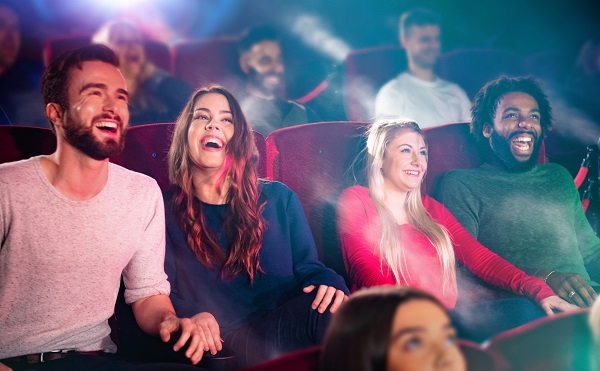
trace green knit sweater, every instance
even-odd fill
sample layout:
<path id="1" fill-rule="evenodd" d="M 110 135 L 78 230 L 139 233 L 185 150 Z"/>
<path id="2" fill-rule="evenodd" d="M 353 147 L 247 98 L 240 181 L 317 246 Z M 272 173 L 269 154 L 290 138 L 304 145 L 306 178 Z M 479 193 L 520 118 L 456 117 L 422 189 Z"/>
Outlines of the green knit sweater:
<path id="1" fill-rule="evenodd" d="M 489 164 L 485 164 L 475 169 L 449 171 L 445 176 L 437 196 L 470 233 L 484 245 L 518 267 L 525 268 L 544 269 L 578 273 L 593 285 L 600 281 L 600 239 L 596 236 L 584 214 L 578 192 L 574 185 L 573 179 L 565 168 L 556 164 L 537 165 L 530 171 L 518 173 L 509 172 Z"/>

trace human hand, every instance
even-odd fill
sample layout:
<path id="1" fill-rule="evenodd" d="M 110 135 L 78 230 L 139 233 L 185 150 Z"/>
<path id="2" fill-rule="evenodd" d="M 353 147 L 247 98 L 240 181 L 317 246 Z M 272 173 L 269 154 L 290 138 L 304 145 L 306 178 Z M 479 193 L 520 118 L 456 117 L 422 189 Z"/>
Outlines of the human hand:
<path id="1" fill-rule="evenodd" d="M 0 371 L 13 371 L 13 369 L 7 366 L 0 362 Z"/>
<path id="2" fill-rule="evenodd" d="M 218 323 L 213 315 L 207 312 L 201 312 L 190 318 L 198 327 L 201 336 L 201 340 L 204 345 L 204 351 L 209 351 L 214 356 L 218 351 L 222 350 L 222 343 L 223 341 L 220 336 L 220 329 Z"/>
<path id="3" fill-rule="evenodd" d="M 568 302 L 555 295 L 556 296 L 550 296 L 540 301 L 540 305 L 544 311 L 548 315 L 554 315 L 554 309 L 562 312 L 574 310 L 579 309 L 579 307 Z"/>
<path id="4" fill-rule="evenodd" d="M 179 338 L 173 346 L 173 350 L 177 352 L 189 341 L 189 345 L 184 355 L 194 364 L 196 364 L 201 360 L 204 350 L 204 345 L 201 340 L 201 336 L 198 327 L 191 319 L 187 318 L 170 317 L 162 321 L 159 326 L 159 334 L 162 341 L 167 343 L 171 338 L 173 333 L 180 332 Z"/>
<path id="5" fill-rule="evenodd" d="M 593 289 L 581 275 L 574 273 L 566 272 L 553 272 L 550 274 L 546 274 L 546 283 L 553 289 L 556 294 L 565 300 L 582 308 L 590 306 L 596 298 L 597 294 Z"/>
<path id="6" fill-rule="evenodd" d="M 327 308 L 333 299 L 333 305 L 331 303 L 330 312 L 334 314 L 341 304 L 348 298 L 342 290 L 339 290 L 334 287 L 325 285 L 319 285 L 316 295 L 315 299 L 311 306 L 313 310 L 318 310 L 319 313 L 324 313 Z M 311 285 L 303 288 L 303 292 L 308 293 L 312 292 L 315 288 L 315 285 Z"/>

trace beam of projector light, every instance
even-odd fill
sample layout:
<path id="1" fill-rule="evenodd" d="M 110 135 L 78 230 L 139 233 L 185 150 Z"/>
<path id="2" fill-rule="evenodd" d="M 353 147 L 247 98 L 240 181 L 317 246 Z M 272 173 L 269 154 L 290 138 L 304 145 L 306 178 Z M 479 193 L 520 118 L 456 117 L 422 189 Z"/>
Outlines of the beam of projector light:
<path id="1" fill-rule="evenodd" d="M 322 24 L 318 17 L 308 15 L 301 15 L 293 21 L 292 32 L 299 36 L 305 43 L 331 58 L 339 63 L 343 62 L 346 56 L 351 50 L 350 46 L 340 39 L 331 34 Z"/>

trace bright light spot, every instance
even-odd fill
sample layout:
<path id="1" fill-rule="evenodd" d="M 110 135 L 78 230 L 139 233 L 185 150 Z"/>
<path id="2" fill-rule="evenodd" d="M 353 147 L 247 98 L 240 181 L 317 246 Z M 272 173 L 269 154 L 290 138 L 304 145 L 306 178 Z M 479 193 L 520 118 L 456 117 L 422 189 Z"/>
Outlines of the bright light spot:
<path id="1" fill-rule="evenodd" d="M 300 37 L 304 42 L 330 57 L 338 62 L 343 62 L 346 56 L 351 50 L 350 46 L 340 39 L 331 34 L 321 23 L 318 17 L 307 15 L 301 15 L 293 23 L 292 31 Z"/>

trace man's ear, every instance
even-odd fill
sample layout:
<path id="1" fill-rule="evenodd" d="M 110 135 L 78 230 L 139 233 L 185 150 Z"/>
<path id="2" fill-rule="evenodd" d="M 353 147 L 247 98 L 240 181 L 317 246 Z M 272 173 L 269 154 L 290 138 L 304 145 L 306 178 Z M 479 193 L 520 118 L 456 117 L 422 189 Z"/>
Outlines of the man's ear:
<path id="1" fill-rule="evenodd" d="M 407 49 L 406 47 L 407 43 L 406 36 L 399 36 L 399 42 L 403 49 Z"/>
<path id="2" fill-rule="evenodd" d="M 489 124 L 484 124 L 482 129 L 482 133 L 484 137 L 489 138 L 490 138 L 493 131 L 493 126 Z"/>
<path id="3" fill-rule="evenodd" d="M 249 69 L 247 61 L 247 57 L 246 57 L 245 53 L 239 57 L 239 64 L 242 71 L 246 74 L 250 73 L 249 72 Z"/>
<path id="4" fill-rule="evenodd" d="M 62 127 L 63 120 L 64 116 L 64 112 L 62 108 L 59 104 L 55 103 L 48 103 L 46 107 L 46 115 L 51 122 L 52 122 L 55 127 L 60 126 Z"/>

